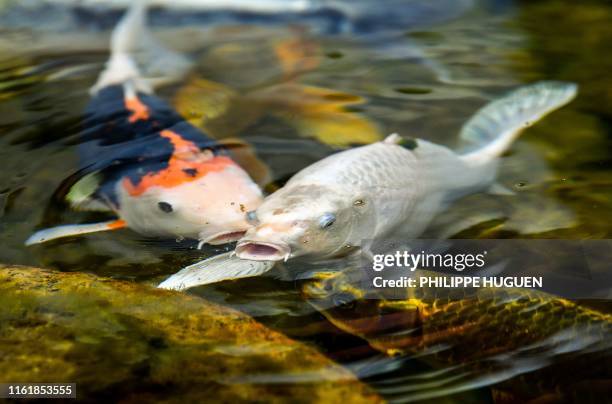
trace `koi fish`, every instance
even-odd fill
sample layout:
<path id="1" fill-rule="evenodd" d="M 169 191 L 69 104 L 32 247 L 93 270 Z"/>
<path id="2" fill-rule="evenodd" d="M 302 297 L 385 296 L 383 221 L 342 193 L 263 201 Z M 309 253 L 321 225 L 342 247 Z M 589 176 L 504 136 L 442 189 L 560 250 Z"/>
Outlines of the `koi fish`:
<path id="1" fill-rule="evenodd" d="M 114 219 L 98 223 L 64 225 L 38 231 L 26 241 L 26 246 L 68 236 L 127 228 L 147 236 L 195 238 L 202 243 L 219 244 L 237 240 L 245 231 L 249 225 L 245 219 L 245 212 L 256 208 L 264 198 L 259 187 L 236 161 L 234 150 L 212 139 L 187 121 L 167 104 L 153 94 L 153 86 L 177 78 L 162 72 L 170 70 L 174 75 L 186 71 L 186 62 L 178 56 L 156 44 L 145 29 L 146 10 L 142 1 L 134 3 L 112 34 L 110 59 L 91 91 L 92 97 L 86 110 L 79 149 L 81 165 L 77 180 L 69 188 L 67 199 L 74 209 L 110 211 L 116 215 Z M 142 57 L 153 50 L 146 67 L 149 74 L 145 75 L 138 65 L 137 56 Z"/>
<path id="2" fill-rule="evenodd" d="M 484 191 L 501 194 L 510 192 L 495 182 L 500 157 L 523 130 L 554 110 L 570 102 L 576 96 L 577 86 L 571 83 L 557 82 L 540 82 L 516 90 L 486 106 L 467 122 L 461 132 L 461 138 L 472 145 L 467 151 L 457 153 L 446 147 L 420 139 L 405 138 L 393 133 L 382 141 L 334 154 L 307 167 L 292 177 L 283 188 L 267 197 L 259 207 L 247 215 L 253 225 L 237 243 L 234 256 L 227 255 L 225 261 L 215 257 L 208 266 L 206 260 L 190 266 L 162 283 L 161 287 L 182 288 L 229 279 L 258 275 L 272 269 L 274 262 L 301 257 L 317 260 L 344 256 L 359 249 L 362 240 L 391 238 L 413 239 L 422 234 L 435 216 L 461 197 Z"/>
<path id="3" fill-rule="evenodd" d="M 588 401 L 596 402 L 605 401 L 609 397 L 612 373 L 610 351 L 612 331 L 612 316 L 566 299 L 539 291 L 520 288 L 479 288 L 415 287 L 405 288 L 397 298 L 385 299 L 383 294 L 362 288 L 363 270 L 361 265 L 350 265 L 338 271 L 320 272 L 301 287 L 303 297 L 335 326 L 368 342 L 371 347 L 388 355 L 415 355 L 438 370 L 451 368 L 464 376 L 458 382 L 487 386 L 511 396 L 514 402 L 538 401 L 539 396 L 550 402 L 570 402 L 586 383 L 598 380 L 600 384 L 589 384 Z M 428 394 L 430 399 L 445 393 L 445 389 L 428 390 L 423 384 L 422 389 L 408 390 L 421 397 Z M 413 274 L 417 286 L 421 277 L 448 276 L 421 269 Z M 448 380 L 444 387 L 451 390 L 455 381 Z"/>

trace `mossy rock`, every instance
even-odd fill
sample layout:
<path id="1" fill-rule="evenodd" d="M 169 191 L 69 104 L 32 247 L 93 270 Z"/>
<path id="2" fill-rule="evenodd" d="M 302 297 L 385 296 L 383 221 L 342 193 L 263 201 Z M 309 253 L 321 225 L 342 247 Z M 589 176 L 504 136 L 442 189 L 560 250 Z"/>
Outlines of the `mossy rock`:
<path id="1" fill-rule="evenodd" d="M 312 348 L 268 329 L 244 314 L 188 295 L 81 273 L 64 273 L 26 267 L 0 266 L 0 379 L 5 382 L 73 382 L 77 384 L 77 396 L 83 400 L 120 399 L 127 402 L 190 402 L 208 400 L 219 402 L 254 401 L 331 402 L 346 402 L 379 401 L 378 397 L 352 374 Z"/>

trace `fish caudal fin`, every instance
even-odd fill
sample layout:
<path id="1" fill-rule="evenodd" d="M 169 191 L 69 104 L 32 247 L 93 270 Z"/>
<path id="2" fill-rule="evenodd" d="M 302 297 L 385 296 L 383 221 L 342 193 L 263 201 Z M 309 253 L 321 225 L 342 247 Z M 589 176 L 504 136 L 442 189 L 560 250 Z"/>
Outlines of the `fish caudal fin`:
<path id="1" fill-rule="evenodd" d="M 136 61 L 135 54 L 140 50 L 143 33 L 146 20 L 146 5 L 145 0 L 137 0 L 133 2 L 128 11 L 114 29 L 111 36 L 111 54 L 104 70 L 100 75 L 96 83 L 92 88 L 90 92 L 94 94 L 101 89 L 108 86 L 121 84 L 131 82 L 137 90 L 145 92 L 152 92 L 146 82 L 141 79 L 141 75 Z"/>
<path id="2" fill-rule="evenodd" d="M 223 253 L 184 268 L 158 285 L 158 288 L 177 290 L 183 290 L 202 285 L 214 283 L 227 280 L 258 276 L 272 269 L 276 262 L 269 261 L 258 261 L 244 260 L 235 256 L 233 252 Z"/>
<path id="3" fill-rule="evenodd" d="M 91 90 L 92 95 L 96 93 L 101 89 L 108 86 L 121 84 L 128 85 L 134 90 L 151 94 L 153 88 L 157 85 L 173 82 L 187 73 L 191 65 L 187 58 L 163 47 L 155 40 L 146 27 L 147 15 L 146 0 L 135 0 L 131 4 L 129 9 L 114 29 L 111 38 L 111 54 L 104 70 Z"/>
<path id="4" fill-rule="evenodd" d="M 477 112 L 462 128 L 460 136 L 462 140 L 467 141 L 470 145 L 470 151 L 462 155 L 464 160 L 475 165 L 485 164 L 493 160 L 504 152 L 525 128 L 529 127 L 549 113 L 569 103 L 575 96 L 577 92 L 577 85 L 573 83 L 550 81 L 544 81 L 522 87 L 497 100 L 490 103 Z"/>
<path id="5" fill-rule="evenodd" d="M 96 232 L 114 230 L 126 227 L 124 220 L 113 220 L 105 222 L 84 224 L 64 225 L 38 231 L 31 236 L 25 241 L 25 245 L 29 246 L 60 238 Z"/>

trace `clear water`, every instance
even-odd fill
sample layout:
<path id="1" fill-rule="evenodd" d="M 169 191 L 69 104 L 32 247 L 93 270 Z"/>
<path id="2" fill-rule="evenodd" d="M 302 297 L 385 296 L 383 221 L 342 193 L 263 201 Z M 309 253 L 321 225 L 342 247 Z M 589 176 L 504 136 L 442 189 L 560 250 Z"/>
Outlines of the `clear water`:
<path id="1" fill-rule="evenodd" d="M 468 237 L 610 238 L 612 234 L 612 98 L 610 72 L 612 68 L 612 6 L 603 1 L 572 2 L 552 1 L 486 1 L 458 10 L 437 8 L 435 18 L 406 20 L 387 29 L 350 29 L 340 34 L 320 29 L 325 20 L 292 21 L 292 26 L 268 20 L 233 20 L 204 27 L 191 23 L 173 26 L 157 16 L 157 31 L 169 46 L 186 51 L 196 62 L 195 71 L 180 84 L 162 89 L 158 94 L 180 106 L 177 94 L 200 78 L 215 82 L 235 93 L 238 100 L 220 108 L 203 88 L 199 105 L 215 105 L 215 136 L 238 136 L 254 144 L 260 159 L 270 167 L 274 183 L 281 183 L 293 173 L 339 148 L 332 136 L 321 140 L 308 131 L 317 127 L 308 106 L 300 106 L 293 120 L 282 114 L 296 95 L 271 90 L 284 84 L 316 86 L 359 100 L 340 111 L 376 126 L 380 134 L 397 132 L 453 146 L 461 125 L 485 102 L 520 84 L 542 79 L 573 80 L 581 85 L 578 99 L 529 130 L 505 157 L 500 181 L 517 192 L 517 197 L 503 199 L 479 194 L 458 203 L 448 215 L 463 219 L 456 233 Z M 107 29 L 89 26 L 76 36 L 77 27 L 39 29 L 26 21 L 4 28 L 0 53 L 0 262 L 41 266 L 66 271 L 81 271 L 154 285 L 186 265 L 232 247 L 196 249 L 194 241 L 152 240 L 127 230 L 60 240 L 27 249 L 22 243 L 36 228 L 95 220 L 104 215 L 70 211 L 53 193 L 77 168 L 78 123 L 91 86 L 106 58 Z M 338 328 L 302 298 L 302 282 L 263 277 L 197 288 L 190 292 L 245 312 L 263 323 L 294 338 L 310 342 L 352 370 L 387 398 L 401 402 L 428 399 L 469 402 L 492 400 L 490 385 L 496 380 L 447 379 L 448 375 L 411 356 L 389 357 L 370 347 L 367 341 Z M 307 51 L 297 58 L 303 68 L 287 76 L 278 57 L 278 45 L 288 41 L 295 41 Z M 415 2 L 393 2 L 399 13 L 409 13 Z M 599 310 L 609 311 L 608 302 L 597 302 Z M 272 104 L 267 89 L 275 95 Z"/>

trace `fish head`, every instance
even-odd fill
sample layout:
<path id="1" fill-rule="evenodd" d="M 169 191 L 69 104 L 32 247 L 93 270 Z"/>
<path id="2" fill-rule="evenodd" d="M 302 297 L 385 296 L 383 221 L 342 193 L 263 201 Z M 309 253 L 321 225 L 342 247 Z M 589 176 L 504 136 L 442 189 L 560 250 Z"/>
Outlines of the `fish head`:
<path id="1" fill-rule="evenodd" d="M 250 226 L 245 217 L 246 212 L 257 208 L 263 199 L 260 189 L 242 169 L 234 163 L 228 163 L 219 170 L 211 171 L 201 176 L 172 184 L 164 183 L 156 183 L 146 187 L 142 192 L 135 192 L 133 184 L 126 184 L 126 177 L 116 185 L 119 198 L 119 214 L 129 227 L 145 235 L 195 238 L 204 243 L 221 244 L 238 240 Z"/>
<path id="2" fill-rule="evenodd" d="M 278 261 L 305 255 L 321 257 L 332 257 L 345 249 L 354 224 L 354 207 L 340 191 L 317 185 L 301 185 L 299 186 L 287 186 L 269 196 L 257 210 L 248 213 L 247 218 L 253 225 L 239 241 L 236 248 L 236 255 L 243 259 L 267 261 Z"/>

